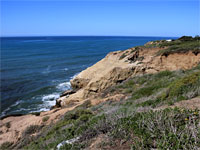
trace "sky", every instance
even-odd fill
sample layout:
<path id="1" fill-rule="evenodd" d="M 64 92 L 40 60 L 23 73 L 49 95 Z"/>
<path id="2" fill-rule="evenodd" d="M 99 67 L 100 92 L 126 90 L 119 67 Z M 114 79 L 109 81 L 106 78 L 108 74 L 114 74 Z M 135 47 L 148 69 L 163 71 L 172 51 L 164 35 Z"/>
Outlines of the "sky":
<path id="1" fill-rule="evenodd" d="M 66 0 L 35 0 L 33 1 L 29 0 L 25 1 L 11 0 L 1 0 L 1 36 L 79 36 L 83 35 L 90 36 L 153 36 L 170 36 L 177 37 L 187 35 L 195 36 L 200 34 L 200 0 L 179 0 L 175 1 L 171 0 L 129 0 L 103 0 L 99 1 L 95 0 L 79 0 L 70 1 Z"/>

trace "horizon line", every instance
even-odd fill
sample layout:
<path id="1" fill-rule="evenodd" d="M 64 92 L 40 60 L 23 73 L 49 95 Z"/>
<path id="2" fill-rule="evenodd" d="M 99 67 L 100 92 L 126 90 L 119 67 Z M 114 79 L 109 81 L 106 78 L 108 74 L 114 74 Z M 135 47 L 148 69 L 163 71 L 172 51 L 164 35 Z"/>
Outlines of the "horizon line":
<path id="1" fill-rule="evenodd" d="M 153 36 L 147 35 L 149 36 L 139 35 L 19 35 L 15 36 L 0 36 L 0 38 L 5 38 L 14 37 L 18 38 L 16 37 L 173 37 L 177 38 L 178 37 L 182 37 L 180 36 L 159 36 L 151 35 Z M 184 36 L 188 36 L 186 35 L 181 35 Z"/>

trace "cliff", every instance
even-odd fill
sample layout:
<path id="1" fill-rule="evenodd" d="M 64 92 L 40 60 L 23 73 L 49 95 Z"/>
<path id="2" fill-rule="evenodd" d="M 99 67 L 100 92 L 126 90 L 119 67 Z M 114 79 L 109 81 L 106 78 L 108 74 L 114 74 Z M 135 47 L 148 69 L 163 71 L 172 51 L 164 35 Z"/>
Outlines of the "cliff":
<path id="1" fill-rule="evenodd" d="M 72 90 L 64 92 L 57 101 L 57 105 L 53 110 L 36 114 L 30 114 L 22 116 L 13 116 L 2 119 L 0 123 L 0 149 L 89 149 L 93 150 L 100 149 L 180 149 L 199 149 L 200 135 L 200 74 L 200 48 L 199 37 L 194 38 L 190 37 L 183 37 L 176 40 L 167 40 L 149 42 L 143 46 L 134 47 L 126 50 L 112 52 L 100 61 L 83 71 L 77 76 L 71 80 Z"/>
<path id="2" fill-rule="evenodd" d="M 92 66 L 81 72 L 80 74 L 70 81 L 73 89 L 77 92 L 60 98 L 61 99 L 56 100 L 61 103 L 61 106 L 66 106 L 72 103 L 75 104 L 88 98 L 93 98 L 107 88 L 113 86 L 122 82 L 130 78 L 138 75 L 156 73 L 161 71 L 168 70 L 172 71 L 181 69 L 184 70 L 190 69 L 195 66 L 200 62 L 200 55 L 198 47 L 198 41 L 194 39 L 190 41 L 185 42 L 180 40 L 173 41 L 156 41 L 147 43 L 143 46 L 135 47 L 122 51 L 117 51 L 109 53 L 106 57 Z M 175 52 L 172 47 L 177 46 Z M 189 45 L 188 47 L 185 45 Z"/>

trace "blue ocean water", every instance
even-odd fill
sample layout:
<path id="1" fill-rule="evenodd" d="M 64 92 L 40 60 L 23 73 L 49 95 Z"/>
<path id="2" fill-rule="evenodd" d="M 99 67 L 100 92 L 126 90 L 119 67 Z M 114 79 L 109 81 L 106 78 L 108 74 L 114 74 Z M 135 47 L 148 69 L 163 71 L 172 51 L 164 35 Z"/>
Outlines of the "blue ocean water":
<path id="1" fill-rule="evenodd" d="M 70 88 L 70 84 L 69 81 L 77 74 L 88 67 L 92 65 L 104 57 L 108 52 L 119 50 L 123 50 L 135 46 L 142 45 L 149 41 L 165 39 L 176 39 L 172 37 L 116 37 L 106 36 L 108 37 L 100 36 L 68 36 L 64 37 L 7 37 L 1 38 L 1 66 L 0 70 L 1 74 L 1 115 L 18 114 L 24 114 L 32 112 L 44 111 L 49 110 L 51 106 L 55 105 L 55 101 L 62 92 Z"/>

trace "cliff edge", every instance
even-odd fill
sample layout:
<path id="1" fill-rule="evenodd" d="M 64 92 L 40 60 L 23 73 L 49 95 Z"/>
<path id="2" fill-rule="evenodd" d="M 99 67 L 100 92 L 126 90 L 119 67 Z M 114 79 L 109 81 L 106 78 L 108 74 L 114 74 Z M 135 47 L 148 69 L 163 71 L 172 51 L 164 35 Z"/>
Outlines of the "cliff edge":
<path id="1" fill-rule="evenodd" d="M 83 71 L 71 81 L 72 89 L 63 93 L 57 102 L 56 108 L 50 111 L 20 116 L 13 116 L 1 118 L 0 127 L 0 149 L 92 149 L 143 149 L 147 148 L 152 149 L 182 149 L 198 149 L 200 141 L 199 135 L 200 121 L 200 48 L 199 37 L 182 37 L 176 40 L 165 40 L 148 42 L 143 46 L 139 46 L 120 51 L 111 52 L 104 58 L 92 66 Z M 190 143 L 185 141 L 191 141 Z"/>
<path id="2" fill-rule="evenodd" d="M 92 66 L 81 72 L 80 74 L 70 81 L 72 87 L 76 92 L 72 94 L 68 94 L 64 96 L 57 100 L 63 106 L 67 106 L 73 103 L 74 104 L 79 103 L 79 102 L 88 98 L 93 98 L 102 91 L 110 87 L 120 83 L 127 79 L 138 75 L 155 73 L 166 70 L 172 71 L 181 69 L 184 70 L 190 69 L 195 66 L 200 62 L 199 38 L 188 38 L 183 37 L 176 40 L 167 40 L 148 42 L 143 46 L 139 46 L 127 49 L 127 50 L 111 52 L 104 58 Z"/>

